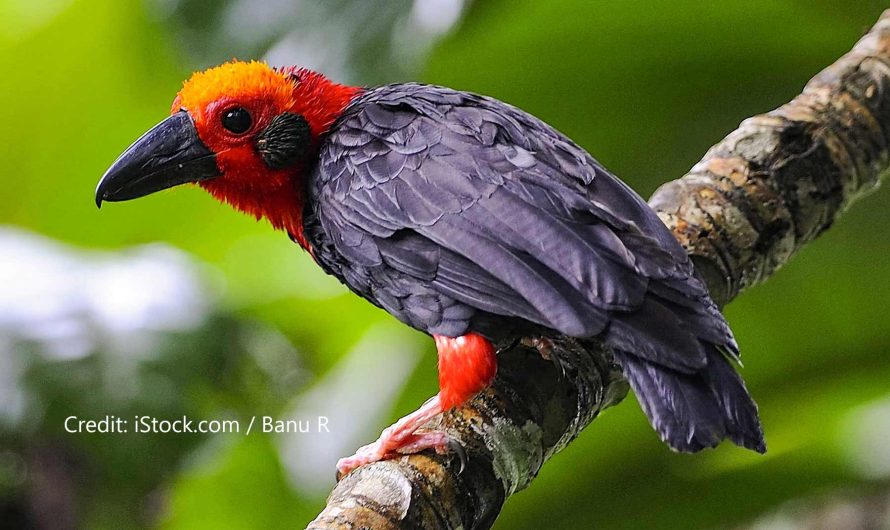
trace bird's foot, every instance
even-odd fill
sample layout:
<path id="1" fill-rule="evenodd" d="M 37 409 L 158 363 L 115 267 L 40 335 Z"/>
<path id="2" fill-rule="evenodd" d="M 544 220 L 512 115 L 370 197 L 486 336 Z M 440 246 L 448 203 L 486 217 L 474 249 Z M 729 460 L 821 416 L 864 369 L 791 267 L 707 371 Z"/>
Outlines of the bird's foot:
<path id="1" fill-rule="evenodd" d="M 363 465 L 405 454 L 411 454 L 428 449 L 435 449 L 437 453 L 444 454 L 449 447 L 453 447 L 457 444 L 445 433 L 434 431 L 417 432 L 418 429 L 443 410 L 438 395 L 429 400 L 415 412 L 401 419 L 393 425 L 384 430 L 378 440 L 362 447 L 352 456 L 340 459 L 337 464 L 338 476 L 342 476 Z"/>
<path id="2" fill-rule="evenodd" d="M 458 337 L 434 335 L 439 357 L 439 371 L 440 393 L 429 400 L 415 412 L 401 419 L 383 432 L 377 441 L 361 448 L 353 456 L 341 459 L 337 464 L 338 478 L 366 464 L 401 455 L 416 453 L 428 449 L 434 449 L 439 455 L 451 451 L 460 459 L 460 471 L 464 469 L 467 458 L 462 446 L 458 441 L 441 432 L 425 430 L 418 432 L 429 421 L 442 412 L 461 405 L 490 384 L 495 376 L 497 364 L 497 352 L 489 340 L 474 332 Z"/>
<path id="3" fill-rule="evenodd" d="M 411 437 L 405 441 L 404 445 L 397 448 L 396 452 L 400 454 L 414 454 L 429 449 L 433 449 L 438 454 L 443 454 L 447 453 L 454 443 L 452 438 L 446 433 L 438 431 L 430 431 L 416 433 Z"/>
<path id="4" fill-rule="evenodd" d="M 376 442 L 360 447 L 353 456 L 339 459 L 337 463 L 337 473 L 338 479 L 343 476 L 360 467 L 373 462 L 379 461 L 385 458 L 387 454 L 380 439 Z"/>
<path id="5" fill-rule="evenodd" d="M 388 428 L 377 441 L 362 447 L 352 456 L 340 459 L 337 464 L 338 475 L 343 476 L 363 465 L 404 455 L 414 454 L 431 448 L 438 454 L 445 454 L 450 450 L 456 450 L 459 456 L 463 450 L 459 443 L 444 432 L 434 431 L 413 433 L 401 438 L 392 435 Z"/>

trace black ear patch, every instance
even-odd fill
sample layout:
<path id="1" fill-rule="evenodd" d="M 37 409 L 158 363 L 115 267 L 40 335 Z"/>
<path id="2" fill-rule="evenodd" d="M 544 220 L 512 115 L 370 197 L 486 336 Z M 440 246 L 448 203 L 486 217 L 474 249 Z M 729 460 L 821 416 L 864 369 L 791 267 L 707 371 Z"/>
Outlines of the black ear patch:
<path id="1" fill-rule="evenodd" d="M 256 141 L 256 148 L 266 165 L 272 169 L 282 169 L 298 162 L 307 154 L 311 141 L 311 133 L 309 125 L 302 115 L 286 112 L 275 117 L 265 129 L 258 134 Z"/>

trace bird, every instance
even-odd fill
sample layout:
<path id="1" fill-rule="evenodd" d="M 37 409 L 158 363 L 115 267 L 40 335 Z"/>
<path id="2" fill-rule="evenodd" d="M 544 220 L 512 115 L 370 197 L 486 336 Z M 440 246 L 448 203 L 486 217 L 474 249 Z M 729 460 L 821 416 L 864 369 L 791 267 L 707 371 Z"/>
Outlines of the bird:
<path id="1" fill-rule="evenodd" d="M 577 144 L 540 119 L 498 99 L 439 86 L 409 82 L 370 87 L 342 85 L 313 70 L 295 66 L 273 67 L 264 62 L 235 60 L 192 74 L 175 97 L 169 116 L 139 138 L 117 158 L 97 183 L 95 203 L 130 200 L 177 185 L 195 184 L 219 200 L 282 231 L 323 269 L 352 291 L 404 323 L 433 337 L 438 354 L 438 394 L 382 432 L 379 439 L 338 462 L 338 471 L 345 474 L 365 464 L 429 449 L 444 453 L 455 446 L 447 434 L 422 427 L 438 415 L 465 403 L 493 383 L 503 345 L 534 337 L 537 345 L 560 336 L 594 340 L 608 348 L 657 434 L 673 451 L 693 453 L 726 440 L 761 453 L 767 450 L 757 408 L 739 374 L 739 346 L 688 255 L 645 201 Z"/>

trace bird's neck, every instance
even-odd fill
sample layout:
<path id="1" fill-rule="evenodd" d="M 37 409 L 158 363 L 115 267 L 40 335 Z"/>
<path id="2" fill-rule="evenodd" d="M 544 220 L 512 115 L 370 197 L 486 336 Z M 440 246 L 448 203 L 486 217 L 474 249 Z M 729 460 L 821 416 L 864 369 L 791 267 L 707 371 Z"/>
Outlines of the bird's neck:
<path id="1" fill-rule="evenodd" d="M 257 219 L 266 218 L 275 229 L 286 231 L 294 241 L 307 250 L 311 250 L 303 232 L 303 214 L 306 197 L 306 178 L 316 163 L 319 149 L 331 126 L 356 96 L 362 92 L 362 88 L 338 84 L 313 71 L 294 67 L 282 70 L 294 79 L 294 95 L 292 107 L 288 110 L 303 116 L 309 124 L 312 138 L 311 148 L 302 161 L 289 168 L 273 170 L 264 165 L 260 158 L 253 153 L 233 165 L 241 172 L 251 173 L 248 178 L 214 179 L 201 183 L 214 197 Z"/>
<path id="2" fill-rule="evenodd" d="M 246 191 L 240 183 L 222 179 L 198 183 L 216 199 L 259 220 L 264 218 L 269 221 L 273 228 L 287 232 L 294 241 L 308 251 L 309 247 L 304 235 L 302 218 L 305 200 L 303 169 L 288 170 L 288 174 L 276 175 L 268 180 L 273 181 Z"/>

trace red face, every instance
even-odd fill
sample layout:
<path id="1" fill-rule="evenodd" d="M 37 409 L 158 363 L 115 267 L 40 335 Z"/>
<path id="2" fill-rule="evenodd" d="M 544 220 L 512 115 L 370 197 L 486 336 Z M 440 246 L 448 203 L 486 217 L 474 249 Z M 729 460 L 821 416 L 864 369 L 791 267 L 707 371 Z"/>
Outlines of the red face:
<path id="1" fill-rule="evenodd" d="M 234 61 L 193 75 L 184 85 L 174 101 L 171 116 L 147 133 L 122 154 L 102 179 L 97 190 L 97 202 L 133 199 L 181 183 L 196 182 L 218 199 L 258 218 L 265 217 L 277 228 L 286 230 L 302 242 L 301 218 L 303 194 L 302 170 L 315 154 L 319 139 L 358 92 L 358 88 L 335 84 L 315 72 L 294 68 L 276 70 L 263 63 Z"/>
<path id="2" fill-rule="evenodd" d="M 287 73 L 276 71 L 262 63 L 228 63 L 195 75 L 185 83 L 173 104 L 172 113 L 185 110 L 193 120 L 199 139 L 215 155 L 221 175 L 218 179 L 204 181 L 201 185 L 220 199 L 230 202 L 234 199 L 246 200 L 233 194 L 278 192 L 290 182 L 301 154 L 305 154 L 313 140 L 310 125 L 304 116 L 296 111 L 298 78 Z M 290 164 L 268 164 L 264 158 L 275 159 L 277 155 L 268 154 L 265 138 L 276 131 L 270 128 L 278 117 L 289 113 L 302 122 L 302 132 L 299 125 L 292 124 L 288 129 L 295 133 L 285 148 L 291 150 L 290 156 L 284 156 Z"/>

